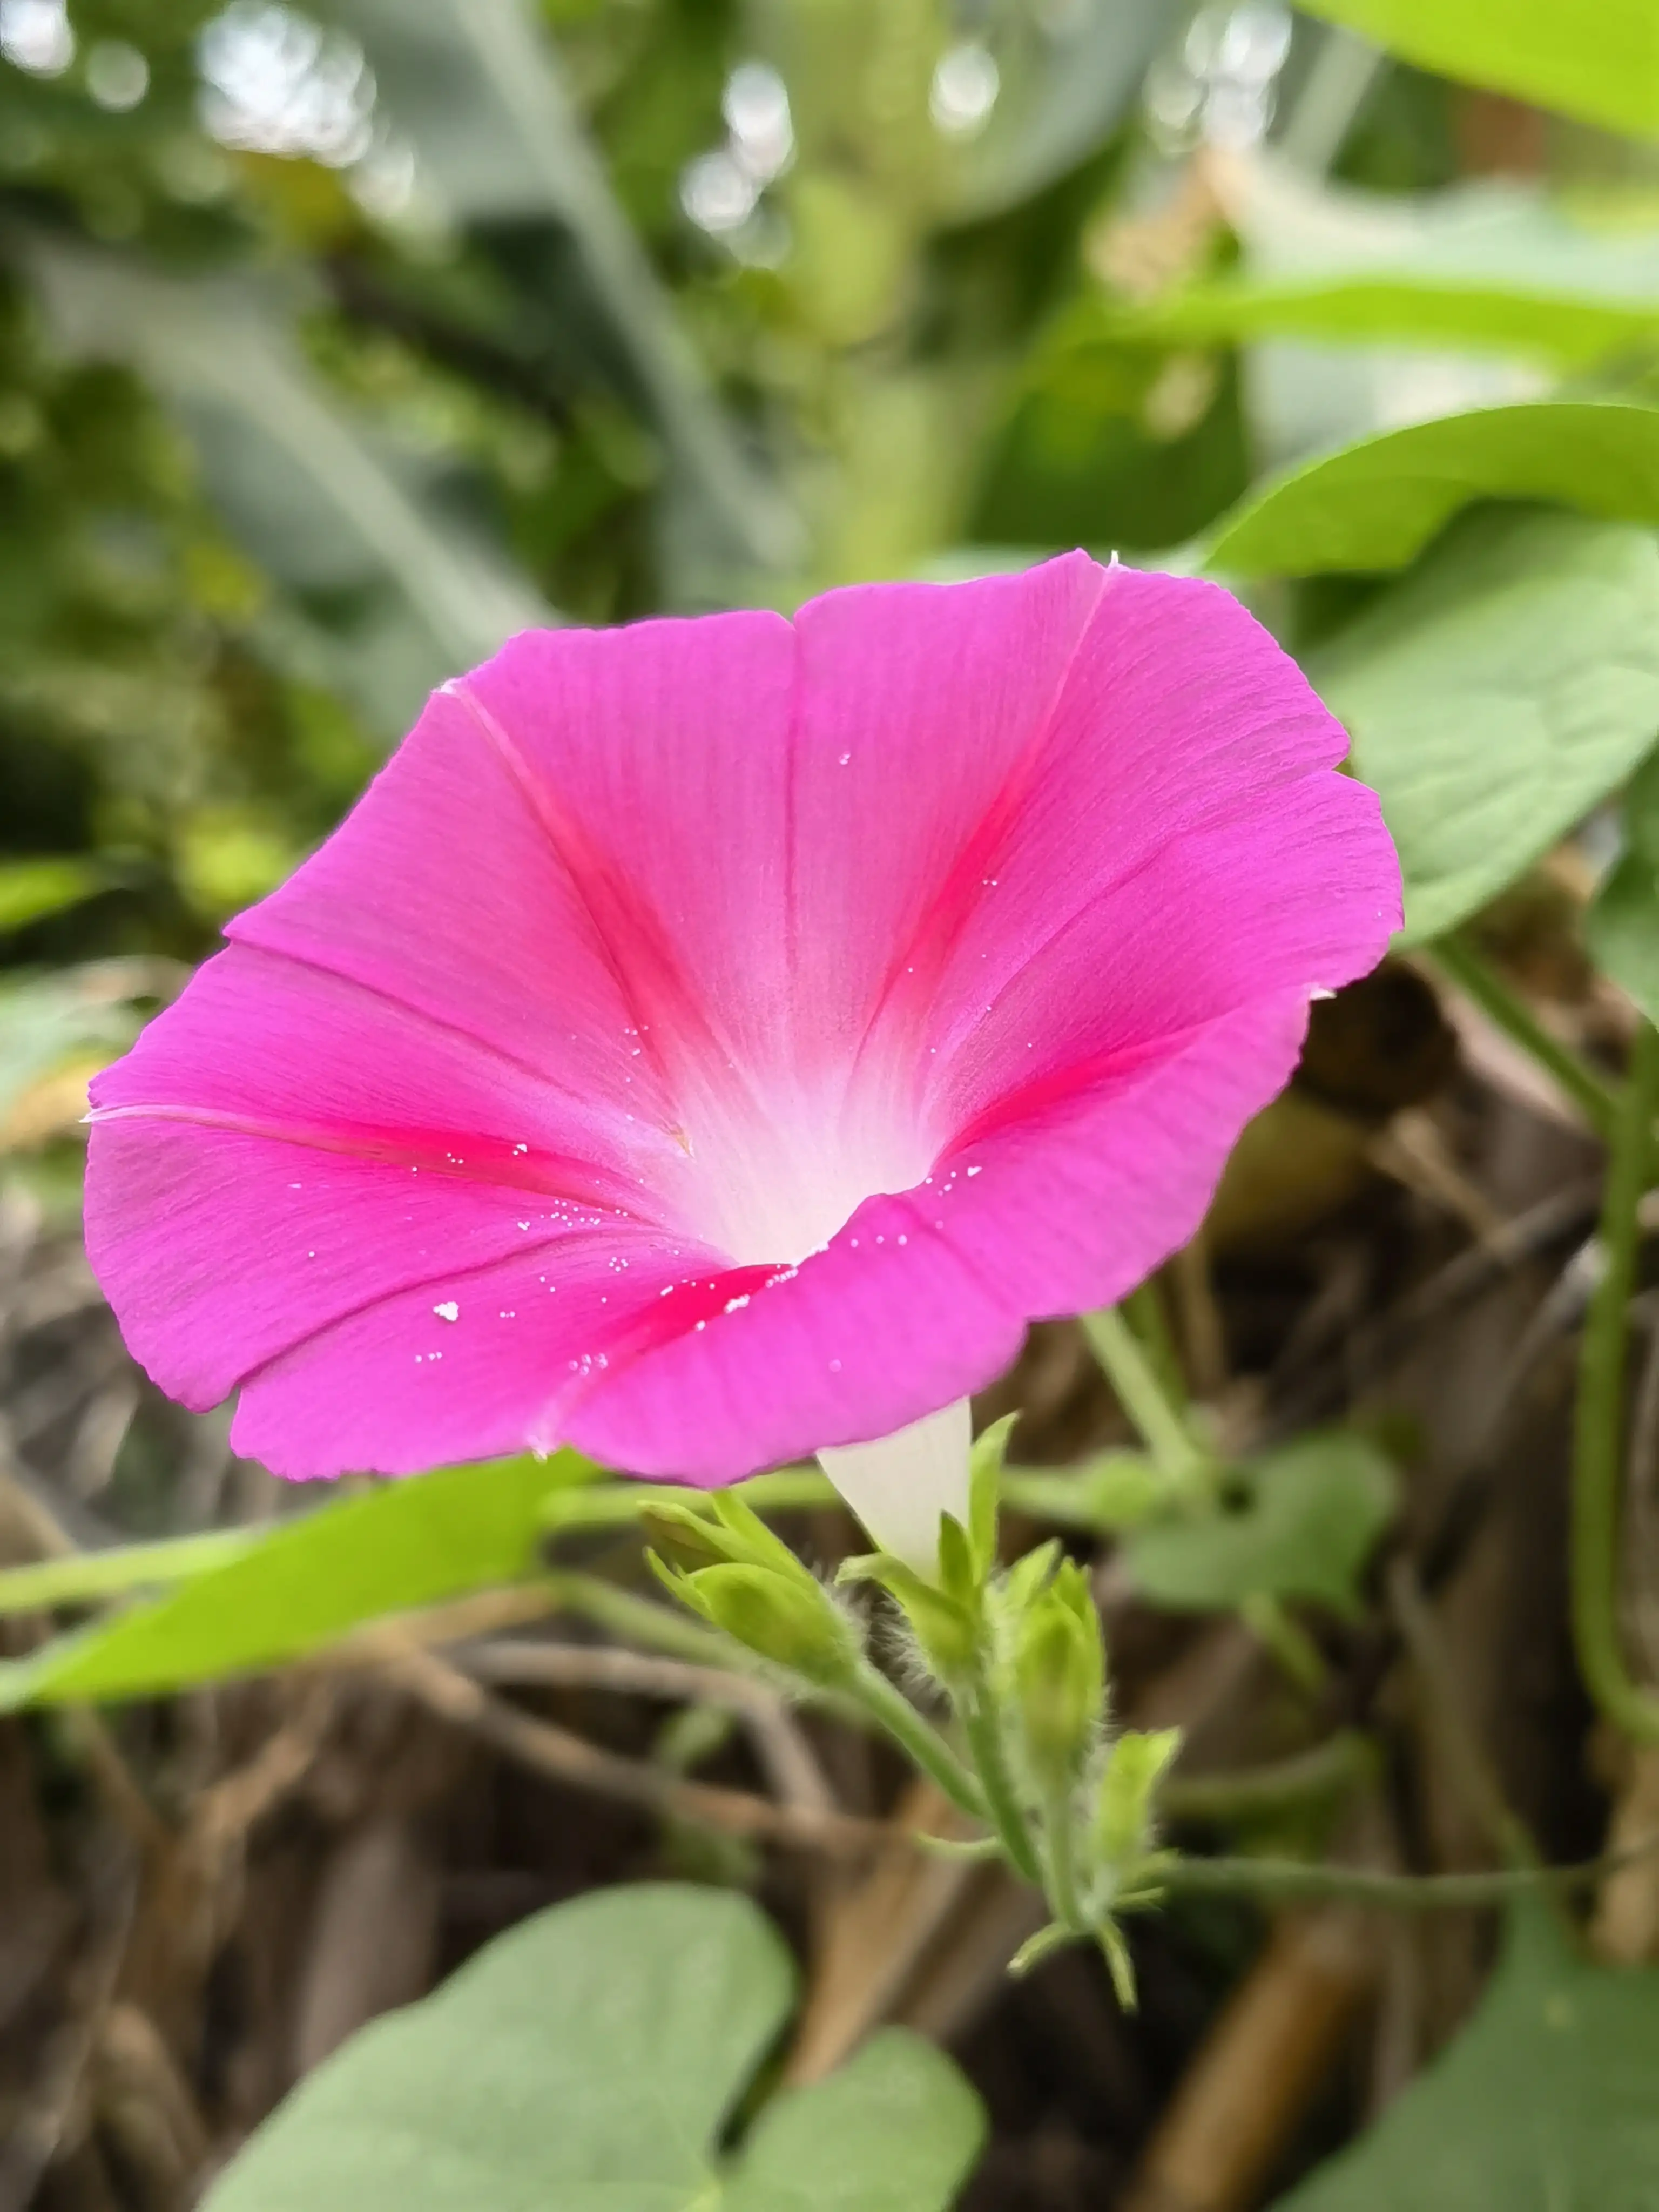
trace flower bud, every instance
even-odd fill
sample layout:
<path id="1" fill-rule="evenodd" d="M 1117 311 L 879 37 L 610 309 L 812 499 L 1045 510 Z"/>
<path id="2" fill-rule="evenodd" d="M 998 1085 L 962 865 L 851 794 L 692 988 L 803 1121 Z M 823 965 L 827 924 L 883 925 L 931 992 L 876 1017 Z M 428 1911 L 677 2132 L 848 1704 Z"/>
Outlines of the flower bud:
<path id="1" fill-rule="evenodd" d="M 1098 1618 L 1083 1570 L 1067 1560 L 1019 1621 L 1013 1657 L 1014 1687 L 1026 1745 L 1038 1781 L 1049 1784 L 1068 1781 L 1082 1766 L 1099 1724 L 1104 1693 L 1104 1653 Z"/>
<path id="2" fill-rule="evenodd" d="M 831 1686 L 845 1680 L 861 1654 L 857 1630 L 827 1591 L 804 1571 L 799 1579 L 755 1565 L 721 1563 L 688 1574 L 661 1569 L 663 1578 L 681 1598 L 714 1626 L 769 1662 L 819 1685 Z"/>

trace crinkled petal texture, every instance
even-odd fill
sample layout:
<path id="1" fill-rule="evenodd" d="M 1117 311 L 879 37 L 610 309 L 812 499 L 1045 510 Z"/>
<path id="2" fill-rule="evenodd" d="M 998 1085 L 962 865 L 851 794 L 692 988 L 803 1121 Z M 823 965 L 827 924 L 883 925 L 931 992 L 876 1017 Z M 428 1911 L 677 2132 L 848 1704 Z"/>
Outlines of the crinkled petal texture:
<path id="1" fill-rule="evenodd" d="M 787 621 L 763 612 L 524 635 L 441 693 L 341 830 L 282 890 L 231 925 L 229 945 L 95 1087 L 87 1212 L 88 1249 L 136 1353 L 165 1390 L 199 1407 L 241 1389 L 234 1441 L 283 1474 L 395 1471 L 567 1439 L 623 1468 L 714 1484 L 817 1449 L 883 1436 L 987 1382 L 1014 1356 L 1029 1319 L 1097 1307 L 1127 1291 L 1193 1232 L 1239 1128 L 1288 1079 L 1312 997 L 1369 969 L 1400 921 L 1398 868 L 1372 793 L 1337 772 L 1345 737 L 1273 641 L 1218 586 L 1099 565 L 1076 554 L 1017 577 L 834 592 Z"/>

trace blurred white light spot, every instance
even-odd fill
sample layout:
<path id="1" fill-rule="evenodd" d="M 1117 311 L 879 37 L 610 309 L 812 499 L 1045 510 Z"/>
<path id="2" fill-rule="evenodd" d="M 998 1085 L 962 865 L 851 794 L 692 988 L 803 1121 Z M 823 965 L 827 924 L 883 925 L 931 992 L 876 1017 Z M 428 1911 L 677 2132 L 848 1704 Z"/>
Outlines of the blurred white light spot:
<path id="1" fill-rule="evenodd" d="M 722 111 L 730 135 L 728 151 L 734 161 L 757 185 L 765 185 L 784 172 L 793 155 L 794 136 L 787 87 L 777 71 L 766 64 L 750 61 L 740 64 L 731 73 L 722 97 Z"/>
<path id="2" fill-rule="evenodd" d="M 760 189 L 756 180 L 726 149 L 721 149 L 701 155 L 686 166 L 680 180 L 680 201 L 688 217 L 701 228 L 717 236 L 737 230 L 747 221 L 756 206 Z"/>
<path id="3" fill-rule="evenodd" d="M 1274 112 L 1276 80 L 1289 54 L 1292 34 L 1291 16 L 1280 0 L 1239 0 L 1238 5 L 1214 0 L 1193 17 L 1176 53 L 1155 64 L 1147 79 L 1145 101 L 1154 139 L 1167 154 L 1190 150 L 1200 139 L 1235 151 L 1246 149 L 1265 138 Z"/>
<path id="4" fill-rule="evenodd" d="M 994 57 L 985 46 L 975 41 L 954 46 L 940 57 L 933 73 L 929 98 L 930 112 L 936 126 L 949 136 L 969 137 L 981 129 L 988 118 L 1000 89 L 1000 70 Z"/>
<path id="5" fill-rule="evenodd" d="M 374 143 L 374 82 L 358 42 L 272 0 L 233 0 L 233 4 L 204 27 L 198 55 L 204 82 L 199 106 L 204 128 L 224 145 L 276 155 L 302 155 L 342 169 L 362 159 Z"/>
<path id="6" fill-rule="evenodd" d="M 74 58 L 76 44 L 64 0 L 0 0 L 0 54 L 21 68 L 38 75 L 49 76 L 63 74 Z"/>
<path id="7" fill-rule="evenodd" d="M 416 156 L 412 147 L 404 140 L 389 134 L 380 136 L 351 172 L 350 188 L 354 197 L 369 215 L 381 220 L 392 220 L 408 212 L 415 199 L 416 179 Z"/>
<path id="8" fill-rule="evenodd" d="M 149 84 L 149 67 L 142 52 L 123 40 L 100 40 L 90 48 L 85 66 L 88 92 L 97 105 L 111 112 L 124 112 L 137 107 L 143 101 Z"/>

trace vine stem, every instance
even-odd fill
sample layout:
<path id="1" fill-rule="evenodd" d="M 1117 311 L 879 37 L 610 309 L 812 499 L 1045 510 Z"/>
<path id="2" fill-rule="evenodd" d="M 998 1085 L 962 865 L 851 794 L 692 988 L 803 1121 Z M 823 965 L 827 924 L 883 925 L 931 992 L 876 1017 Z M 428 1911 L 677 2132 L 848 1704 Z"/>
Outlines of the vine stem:
<path id="1" fill-rule="evenodd" d="M 1008 1771 L 994 1705 L 977 1691 L 964 1702 L 962 1723 L 984 1800 L 984 1809 L 1010 1863 L 1024 1879 L 1041 1889 L 1043 1886 L 1041 1869 Z"/>
<path id="2" fill-rule="evenodd" d="M 1207 1462 L 1182 1418 L 1168 1396 L 1152 1361 L 1119 1308 L 1111 1307 L 1082 1316 L 1082 1324 L 1089 1341 L 1114 1390 L 1164 1476 L 1183 1490 L 1194 1487 L 1202 1479 Z"/>
<path id="3" fill-rule="evenodd" d="M 1501 1905 L 1531 1893 L 1583 1889 L 1659 1848 L 1657 1834 L 1626 1850 L 1562 1868 L 1508 1869 L 1480 1873 L 1407 1875 L 1267 1857 L 1178 1857 L 1149 1870 L 1147 1887 L 1170 1893 L 1257 1896 L 1274 1899 L 1349 1901 L 1406 1910 L 1462 1909 Z"/>
<path id="4" fill-rule="evenodd" d="M 1659 1699 L 1638 1686 L 1627 1670 L 1618 1628 L 1619 1506 L 1624 1462 L 1624 1399 L 1628 1308 L 1634 1282 L 1638 1238 L 1638 1209 L 1645 1182 L 1653 1118 L 1659 1103 L 1659 1033 L 1644 1019 L 1634 1041 L 1627 1078 L 1611 1132 L 1600 1233 L 1602 1270 L 1591 1299 L 1582 1341 L 1575 1425 L 1571 1506 L 1571 1613 L 1579 1668 L 1595 1705 L 1611 1723 L 1636 1741 L 1659 1742 Z"/>
<path id="5" fill-rule="evenodd" d="M 1582 1112 L 1597 1135 L 1610 1144 L 1620 1106 L 1619 1094 L 1581 1057 L 1548 1032 L 1521 998 L 1460 931 L 1436 939 L 1428 949 L 1432 960 L 1492 1020 L 1546 1070 Z"/>

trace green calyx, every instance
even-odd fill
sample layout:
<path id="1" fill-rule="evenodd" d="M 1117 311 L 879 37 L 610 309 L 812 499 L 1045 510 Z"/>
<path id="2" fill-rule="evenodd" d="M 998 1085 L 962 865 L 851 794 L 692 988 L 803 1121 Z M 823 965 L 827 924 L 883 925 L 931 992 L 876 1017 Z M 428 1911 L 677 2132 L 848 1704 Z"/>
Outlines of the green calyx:
<path id="1" fill-rule="evenodd" d="M 1085 1571 L 1070 1559 L 1061 1561 L 1052 1579 L 1028 1607 L 1015 1627 L 1012 1668 L 1014 1694 L 1025 1745 L 1035 1775 L 1047 1784 L 1065 1783 L 1080 1772 L 1098 1733 L 1105 1692 L 1105 1657 L 1098 1617 Z"/>
<path id="2" fill-rule="evenodd" d="M 714 1626 L 763 1659 L 820 1686 L 838 1688 L 850 1679 L 863 1656 L 860 1628 L 824 1587 L 748 1507 L 726 1494 L 719 1494 L 708 1511 L 674 1504 L 656 1505 L 641 1516 L 657 1549 L 647 1553 L 653 1569 L 672 1594 Z"/>

